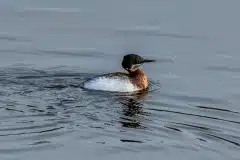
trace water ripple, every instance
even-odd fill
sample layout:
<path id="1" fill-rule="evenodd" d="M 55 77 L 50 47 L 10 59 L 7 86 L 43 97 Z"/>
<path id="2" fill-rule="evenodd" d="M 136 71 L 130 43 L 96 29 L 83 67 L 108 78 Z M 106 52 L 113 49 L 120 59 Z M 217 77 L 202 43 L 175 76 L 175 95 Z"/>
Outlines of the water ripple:
<path id="1" fill-rule="evenodd" d="M 0 33 L 0 41 L 4 41 L 15 42 L 28 42 L 31 40 L 28 40 L 25 38 L 21 36 L 16 36 L 10 35 L 6 33 Z"/>
<path id="2" fill-rule="evenodd" d="M 163 146 L 185 150 L 197 151 L 200 149 L 208 149 L 218 153 L 222 150 L 214 149 L 214 145 L 218 145 L 224 143 L 223 149 L 232 146 L 239 147 L 239 113 L 231 109 L 225 109 L 218 106 L 228 104 L 220 99 L 213 99 L 206 97 L 198 97 L 179 94 L 169 94 L 162 92 L 161 85 L 153 80 L 150 81 L 150 91 L 148 92 L 129 94 L 85 90 L 80 86 L 85 79 L 95 75 L 89 74 L 84 74 L 73 71 L 56 71 L 52 68 L 48 70 L 38 70 L 20 67 L 16 69 L 6 69 L 0 72 L 1 86 L 0 92 L 5 93 L 0 98 L 1 109 L 0 121 L 0 140 L 4 143 L 9 144 L 14 141 L 18 144 L 17 149 L 0 148 L 0 153 L 4 154 L 23 152 L 40 149 L 52 149 L 56 147 L 61 147 L 60 139 L 70 137 L 78 141 L 90 140 L 93 143 L 106 146 L 103 148 L 111 153 L 125 151 L 137 152 L 145 149 L 160 150 Z M 214 105 L 214 107 L 206 105 L 206 103 Z"/>
<path id="3" fill-rule="evenodd" d="M 209 70 L 218 71 L 222 71 L 220 72 L 224 71 L 231 72 L 236 72 L 236 73 L 240 72 L 240 68 L 236 68 L 225 66 L 211 66 L 206 68 Z"/>
<path id="4" fill-rule="evenodd" d="M 175 111 L 160 109 L 148 108 L 148 110 L 150 110 L 162 112 L 166 112 L 185 115 L 192 116 L 194 116 L 204 118 L 212 119 L 222 121 L 229 122 L 233 123 L 240 124 L 240 121 L 233 121 L 220 118 L 207 116 L 195 114 L 188 113 Z"/>
<path id="5" fill-rule="evenodd" d="M 183 35 L 176 33 L 167 33 L 161 32 L 158 28 L 146 27 L 136 27 L 134 28 L 120 29 L 116 29 L 115 33 L 116 32 L 118 34 L 130 36 L 154 36 L 167 37 L 181 39 L 191 39 L 202 38 L 204 37 L 198 36 L 187 35 Z"/>

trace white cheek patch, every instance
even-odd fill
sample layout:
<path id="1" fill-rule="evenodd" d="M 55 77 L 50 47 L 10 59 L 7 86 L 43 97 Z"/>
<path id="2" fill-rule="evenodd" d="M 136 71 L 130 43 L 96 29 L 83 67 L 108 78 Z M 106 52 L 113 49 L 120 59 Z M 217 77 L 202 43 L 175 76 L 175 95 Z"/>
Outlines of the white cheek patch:
<path id="1" fill-rule="evenodd" d="M 137 69 L 139 69 L 137 68 L 143 64 L 135 64 L 133 65 L 132 66 L 130 70 L 133 71 L 135 71 Z"/>

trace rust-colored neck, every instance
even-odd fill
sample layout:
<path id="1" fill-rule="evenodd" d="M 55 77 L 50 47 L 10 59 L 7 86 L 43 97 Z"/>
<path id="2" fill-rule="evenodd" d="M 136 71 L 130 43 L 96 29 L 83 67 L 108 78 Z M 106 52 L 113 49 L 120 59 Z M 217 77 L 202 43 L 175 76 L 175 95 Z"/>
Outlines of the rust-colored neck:
<path id="1" fill-rule="evenodd" d="M 139 68 L 134 71 L 129 71 L 129 73 L 132 83 L 136 85 L 138 87 L 142 89 L 146 89 L 148 86 L 148 81 L 146 76 L 143 71 L 142 72 Z"/>

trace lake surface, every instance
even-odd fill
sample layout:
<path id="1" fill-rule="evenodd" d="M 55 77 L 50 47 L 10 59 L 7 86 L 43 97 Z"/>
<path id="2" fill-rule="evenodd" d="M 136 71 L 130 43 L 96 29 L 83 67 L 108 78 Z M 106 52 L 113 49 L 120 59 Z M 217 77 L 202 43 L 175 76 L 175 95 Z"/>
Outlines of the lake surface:
<path id="1" fill-rule="evenodd" d="M 0 159 L 15 160 L 31 160 L 100 159 L 104 160 L 133 159 L 154 159 L 183 160 L 187 159 L 204 160 L 240 160 L 240 154 L 240 47 L 240 34 L 239 9 L 240 1 L 208 0 L 144 0 L 124 0 L 120 1 L 112 0 L 41 0 L 1 0 L 0 5 L 0 154 Z M 110 72 L 123 71 L 121 64 L 122 56 L 128 53 L 134 53 L 148 58 L 157 59 L 156 63 L 141 66 L 151 82 L 149 93 L 134 95 L 85 90 L 81 87 L 83 82 L 90 77 Z"/>

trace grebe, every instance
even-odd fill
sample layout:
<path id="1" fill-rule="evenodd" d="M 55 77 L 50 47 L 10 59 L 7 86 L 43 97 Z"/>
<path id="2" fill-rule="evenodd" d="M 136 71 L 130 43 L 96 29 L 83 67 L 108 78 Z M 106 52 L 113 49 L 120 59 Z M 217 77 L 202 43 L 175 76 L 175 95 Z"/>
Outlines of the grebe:
<path id="1" fill-rule="evenodd" d="M 118 92 L 133 92 L 137 91 L 146 90 L 148 87 L 148 80 L 146 75 L 139 68 L 142 64 L 151 62 L 155 62 L 155 60 L 153 60 L 145 59 L 138 55 L 134 54 L 128 54 L 123 57 L 122 64 L 121 62 L 122 66 L 128 73 L 116 72 L 102 75 L 86 81 L 85 83 L 84 81 L 84 88 L 95 90 L 111 91 Z"/>

